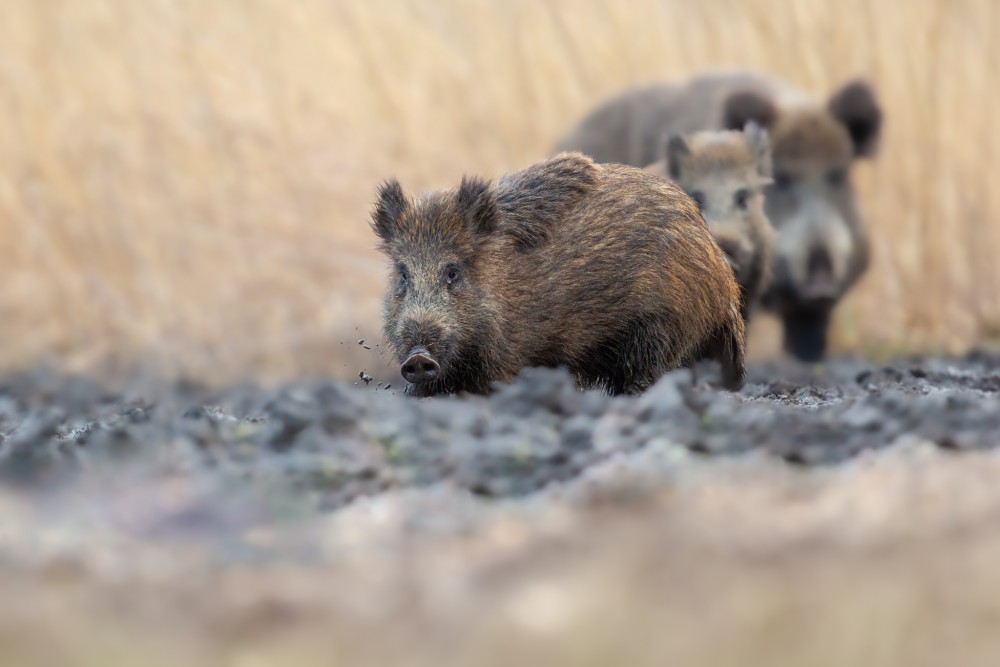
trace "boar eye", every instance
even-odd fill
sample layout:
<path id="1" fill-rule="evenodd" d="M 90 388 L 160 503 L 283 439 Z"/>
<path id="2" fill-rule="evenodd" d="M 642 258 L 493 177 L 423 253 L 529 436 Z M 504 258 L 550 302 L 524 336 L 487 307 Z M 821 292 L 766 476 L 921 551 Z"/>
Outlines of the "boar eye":
<path id="1" fill-rule="evenodd" d="M 774 175 L 774 183 L 775 187 L 782 190 L 787 189 L 794 185 L 795 179 L 794 175 L 786 171 L 776 171 Z"/>
<path id="2" fill-rule="evenodd" d="M 744 188 L 736 191 L 734 195 L 734 202 L 737 208 L 741 210 L 746 210 L 750 196 L 750 191 Z"/>
<path id="3" fill-rule="evenodd" d="M 844 185 L 847 179 L 847 170 L 844 168 L 834 168 L 827 173 L 827 182 L 834 187 L 840 187 Z"/>
<path id="4" fill-rule="evenodd" d="M 695 202 L 699 209 L 699 210 L 703 211 L 705 206 L 705 196 L 703 192 L 699 191 L 693 191 L 690 195 Z"/>
<path id="5" fill-rule="evenodd" d="M 444 278 L 447 285 L 452 286 L 460 280 L 461 274 L 459 267 L 453 264 L 449 264 L 445 269 L 444 274 Z"/>
<path id="6" fill-rule="evenodd" d="M 406 267 L 402 264 L 398 264 L 397 269 L 399 284 L 402 288 L 408 285 L 410 281 L 410 276 L 408 271 Z"/>

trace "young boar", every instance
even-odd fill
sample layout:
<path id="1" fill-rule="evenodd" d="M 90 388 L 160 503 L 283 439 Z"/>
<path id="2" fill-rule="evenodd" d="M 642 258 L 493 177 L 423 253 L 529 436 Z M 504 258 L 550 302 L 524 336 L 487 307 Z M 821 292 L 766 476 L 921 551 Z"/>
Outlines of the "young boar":
<path id="1" fill-rule="evenodd" d="M 613 394 L 640 392 L 666 372 L 706 356 L 721 361 L 725 387 L 738 388 L 744 380 L 744 323 L 740 313 L 740 295 L 734 276 L 693 201 L 672 183 L 637 169 L 618 165 L 600 166 L 581 154 L 567 153 L 506 176 L 493 185 L 478 178 L 464 178 L 457 189 L 428 193 L 411 201 L 396 180 L 387 181 L 379 190 L 371 224 L 394 268 L 384 304 L 386 340 L 398 358 L 408 393 L 419 396 L 458 392 L 487 393 L 494 381 L 510 381 L 523 367 L 566 366 L 584 387 L 600 387 Z"/>
<path id="2" fill-rule="evenodd" d="M 767 132 L 754 123 L 748 123 L 743 131 L 707 131 L 686 135 L 671 135 L 666 142 L 663 159 L 647 167 L 647 171 L 669 178 L 679 185 L 698 205 L 716 241 L 726 254 L 741 291 L 741 310 L 745 320 L 749 318 L 750 310 L 761 296 L 769 278 L 774 232 L 764 213 L 763 187 L 771 181 L 771 156 Z"/>
<path id="3" fill-rule="evenodd" d="M 868 268 L 869 239 L 850 180 L 850 171 L 857 159 L 874 156 L 880 139 L 883 115 L 873 89 L 863 81 L 848 82 L 824 100 L 816 99 L 777 79 L 754 71 L 711 72 L 674 85 L 655 85 L 627 90 L 597 107 L 559 145 L 558 150 L 578 150 L 601 162 L 644 166 L 659 159 L 662 137 L 667 133 L 689 133 L 702 130 L 742 129 L 750 120 L 769 130 L 775 179 L 765 190 L 765 213 L 777 232 L 770 286 L 762 302 L 784 320 L 786 350 L 799 359 L 815 362 L 825 353 L 828 323 L 834 307 Z"/>

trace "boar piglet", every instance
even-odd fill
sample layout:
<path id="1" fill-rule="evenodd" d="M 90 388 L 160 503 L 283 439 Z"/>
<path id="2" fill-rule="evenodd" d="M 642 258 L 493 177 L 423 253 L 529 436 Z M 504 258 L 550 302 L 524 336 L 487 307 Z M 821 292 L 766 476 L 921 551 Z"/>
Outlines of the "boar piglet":
<path id="1" fill-rule="evenodd" d="M 763 188 L 771 182 L 771 155 L 767 131 L 751 121 L 743 131 L 704 131 L 685 135 L 671 134 L 665 143 L 664 158 L 646 169 L 671 179 L 693 198 L 700 208 L 716 241 L 726 254 L 740 286 L 744 318 L 747 319 L 768 285 L 775 233 L 764 213 Z"/>

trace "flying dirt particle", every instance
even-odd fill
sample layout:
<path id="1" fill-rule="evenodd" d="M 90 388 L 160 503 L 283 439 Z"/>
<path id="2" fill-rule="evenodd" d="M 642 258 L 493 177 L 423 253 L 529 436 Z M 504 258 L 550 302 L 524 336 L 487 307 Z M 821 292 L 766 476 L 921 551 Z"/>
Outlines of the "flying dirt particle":
<path id="1" fill-rule="evenodd" d="M 367 350 L 370 350 L 371 348 L 369 345 L 365 344 L 365 340 L 360 338 L 357 342 L 360 346 Z"/>
<path id="2" fill-rule="evenodd" d="M 359 378 L 364 382 L 366 386 L 373 380 L 372 376 L 366 374 L 364 370 L 359 372 Z"/>
<path id="3" fill-rule="evenodd" d="M 391 387 L 391 383 L 387 383 L 384 387 L 385 390 L 389 390 Z"/>

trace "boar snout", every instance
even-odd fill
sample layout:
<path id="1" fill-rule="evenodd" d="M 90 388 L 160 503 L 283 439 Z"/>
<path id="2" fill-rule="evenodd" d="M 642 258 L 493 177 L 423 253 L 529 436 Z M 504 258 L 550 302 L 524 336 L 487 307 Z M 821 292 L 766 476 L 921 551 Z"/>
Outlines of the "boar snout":
<path id="1" fill-rule="evenodd" d="M 425 348 L 418 347 L 411 350 L 409 355 L 401 365 L 400 372 L 405 380 L 413 384 L 420 384 L 430 382 L 438 378 L 440 374 L 440 365 Z"/>
<path id="2" fill-rule="evenodd" d="M 807 267 L 807 276 L 805 284 L 799 287 L 798 291 L 802 300 L 809 303 L 815 307 L 832 307 L 838 295 L 838 289 L 833 270 L 833 263 L 829 251 L 824 247 L 814 247 L 809 253 Z"/>

